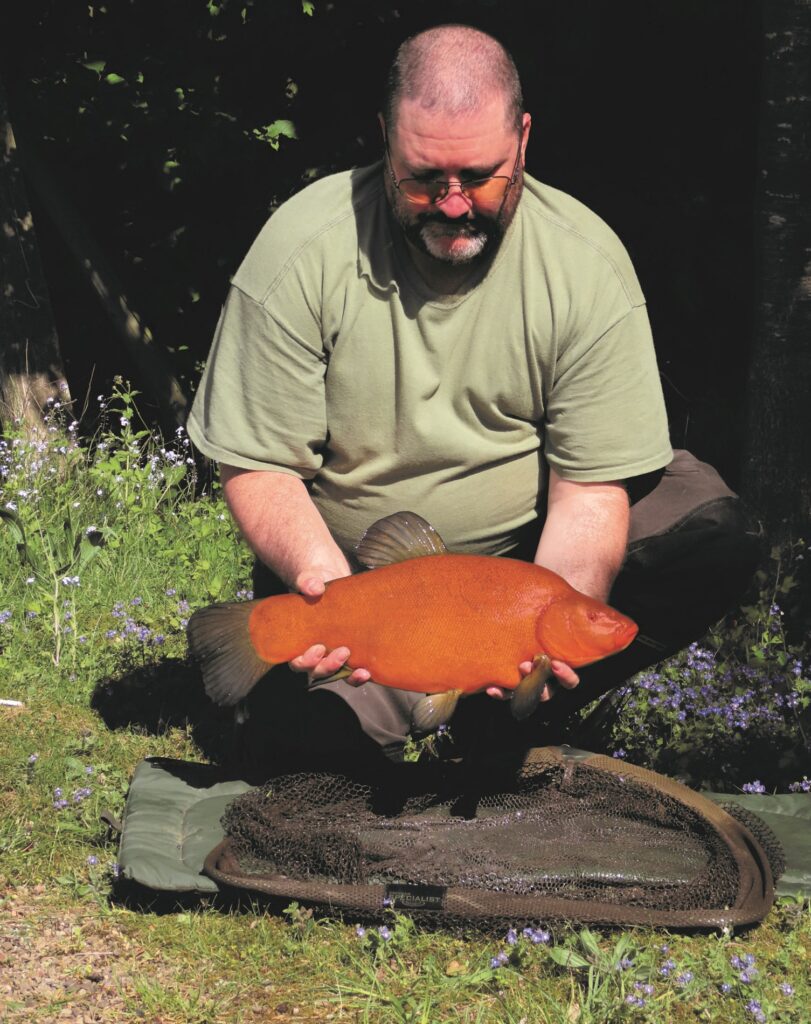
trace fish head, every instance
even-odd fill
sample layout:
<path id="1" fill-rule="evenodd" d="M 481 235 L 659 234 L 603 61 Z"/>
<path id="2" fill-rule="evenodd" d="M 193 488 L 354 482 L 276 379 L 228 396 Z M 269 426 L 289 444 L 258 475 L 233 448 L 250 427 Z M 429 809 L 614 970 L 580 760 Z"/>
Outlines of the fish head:
<path id="1" fill-rule="evenodd" d="M 575 668 L 595 662 L 625 649 L 637 635 L 638 627 L 631 619 L 602 602 L 577 592 L 571 592 L 553 601 L 542 610 L 537 621 L 536 633 L 542 652 Z"/>

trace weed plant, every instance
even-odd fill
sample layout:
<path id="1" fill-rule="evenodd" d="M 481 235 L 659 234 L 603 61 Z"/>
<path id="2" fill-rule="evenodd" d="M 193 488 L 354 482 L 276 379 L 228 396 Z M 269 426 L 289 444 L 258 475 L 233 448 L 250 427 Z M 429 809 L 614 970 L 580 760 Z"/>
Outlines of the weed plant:
<path id="1" fill-rule="evenodd" d="M 4 695 L 24 699 L 38 691 L 43 671 L 59 670 L 61 700 L 85 701 L 87 673 L 119 669 L 123 663 L 146 664 L 170 654 L 185 655 L 185 627 L 192 599 L 197 605 L 236 596 L 238 579 L 247 576 L 248 554 L 239 541 L 218 490 L 196 502 L 196 472 L 189 441 L 181 427 L 170 442 L 164 442 L 139 421 L 135 392 L 119 382 L 109 400 L 99 395 L 100 429 L 87 444 L 79 439 L 77 422 L 68 419 L 58 400 L 50 404 L 43 432 L 36 437 L 12 436 L 0 441 L 0 558 L 4 567 L 0 595 L 0 677 L 14 679 L 14 691 Z"/>
<path id="2" fill-rule="evenodd" d="M 796 599 L 798 569 L 805 571 L 806 544 L 802 540 L 770 551 L 769 564 L 757 572 L 750 594 L 751 602 L 732 612 L 704 638 L 651 670 L 641 673 L 609 698 L 622 708 L 612 732 L 613 754 L 683 780 L 695 788 L 750 792 L 811 791 L 811 654 Z"/>
<path id="3" fill-rule="evenodd" d="M 85 441 L 64 408 L 53 402 L 41 436 L 8 435 L 0 445 L 0 698 L 20 703 L 0 705 L 0 962 L 11 967 L 0 976 L 0 1020 L 24 1024 L 71 1016 L 85 1021 L 166 1024 L 256 1024 L 277 1021 L 506 1022 L 513 1024 L 611 1024 L 615 1022 L 808 1022 L 811 915 L 802 900 L 781 899 L 762 926 L 742 934 L 681 935 L 641 928 L 627 931 L 540 927 L 495 937 L 423 930 L 394 910 L 382 926 L 321 919 L 294 903 L 280 917 L 255 906 L 227 912 L 202 898 L 153 909 L 130 909 L 116 898 L 117 839 L 109 824 L 121 813 L 133 768 L 148 754 L 204 761 L 212 751 L 197 727 L 206 702 L 198 683 L 176 687 L 188 672 L 184 627 L 190 611 L 210 601 L 246 598 L 251 557 L 236 535 L 217 485 L 202 491 L 184 432 L 165 442 L 140 421 L 134 391 L 119 381 L 110 398 L 98 398 L 102 425 Z M 800 543 L 773 555 L 758 578 L 752 600 L 702 641 L 629 685 L 611 738 L 615 755 L 719 789 L 808 789 L 809 656 L 804 633 L 792 622 L 805 550 Z"/>

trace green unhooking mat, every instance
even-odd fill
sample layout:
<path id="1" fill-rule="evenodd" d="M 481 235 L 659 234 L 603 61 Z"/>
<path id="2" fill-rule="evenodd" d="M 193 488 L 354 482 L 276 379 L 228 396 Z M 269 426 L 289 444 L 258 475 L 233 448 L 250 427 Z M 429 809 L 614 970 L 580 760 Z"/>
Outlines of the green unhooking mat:
<path id="1" fill-rule="evenodd" d="M 497 765 L 473 780 L 443 766 L 441 778 L 414 765 L 398 766 L 391 779 L 406 780 L 405 790 L 387 783 L 363 783 L 327 773 L 282 776 L 259 788 L 240 780 L 223 781 L 218 767 L 149 757 L 135 769 L 123 819 L 119 861 L 121 876 L 160 892 L 214 894 L 224 886 L 309 902 L 332 911 L 370 912 L 392 905 L 457 921 L 575 920 L 589 923 L 713 927 L 751 923 L 764 917 L 775 895 L 811 896 L 811 794 L 761 795 L 698 794 L 661 775 L 613 759 L 565 747 L 532 750 L 522 764 Z"/>

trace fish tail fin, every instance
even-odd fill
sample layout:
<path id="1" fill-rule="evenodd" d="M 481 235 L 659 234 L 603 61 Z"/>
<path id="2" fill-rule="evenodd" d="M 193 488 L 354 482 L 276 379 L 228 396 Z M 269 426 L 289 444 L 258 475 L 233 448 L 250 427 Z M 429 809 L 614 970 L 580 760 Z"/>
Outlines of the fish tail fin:
<path id="1" fill-rule="evenodd" d="M 217 704 L 231 706 L 242 700 L 273 665 L 260 658 L 253 645 L 249 630 L 249 618 L 258 601 L 248 601 L 214 605 L 198 610 L 190 617 L 187 627 L 187 636 L 191 653 L 200 666 L 207 695 Z"/>

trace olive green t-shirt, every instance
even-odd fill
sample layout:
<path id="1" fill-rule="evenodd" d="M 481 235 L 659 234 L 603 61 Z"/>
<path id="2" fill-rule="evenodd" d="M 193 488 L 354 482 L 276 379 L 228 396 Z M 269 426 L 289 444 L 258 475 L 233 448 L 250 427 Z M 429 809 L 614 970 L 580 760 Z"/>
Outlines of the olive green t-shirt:
<path id="1" fill-rule="evenodd" d="M 541 515 L 546 459 L 564 479 L 589 482 L 625 479 L 660 468 L 672 459 L 662 394 L 644 299 L 627 253 L 612 231 L 580 202 L 527 176 L 516 215 L 492 264 L 474 287 L 455 298 L 435 294 L 417 274 L 389 211 L 379 164 L 321 179 L 281 205 L 262 230 L 233 279 L 187 427 L 193 443 L 210 458 L 239 468 L 284 471 L 310 481 L 310 493 L 341 547 L 351 549 L 372 521 L 398 510 L 412 510 L 431 522 L 454 550 L 501 554 L 514 545 L 518 529 Z"/>

